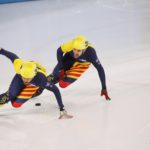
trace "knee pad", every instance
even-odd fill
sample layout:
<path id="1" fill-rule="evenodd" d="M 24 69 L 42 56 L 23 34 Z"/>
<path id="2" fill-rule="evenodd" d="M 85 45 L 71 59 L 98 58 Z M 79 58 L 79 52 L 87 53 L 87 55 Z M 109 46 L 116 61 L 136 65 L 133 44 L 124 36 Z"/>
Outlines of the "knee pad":
<path id="1" fill-rule="evenodd" d="M 61 88 L 65 88 L 69 86 L 71 83 L 70 82 L 66 82 L 62 80 L 60 82 L 59 80 L 59 85 Z"/>
<path id="2" fill-rule="evenodd" d="M 12 101 L 12 106 L 16 108 L 17 108 L 21 107 L 23 103 L 19 103 L 14 101 L 13 103 Z"/>

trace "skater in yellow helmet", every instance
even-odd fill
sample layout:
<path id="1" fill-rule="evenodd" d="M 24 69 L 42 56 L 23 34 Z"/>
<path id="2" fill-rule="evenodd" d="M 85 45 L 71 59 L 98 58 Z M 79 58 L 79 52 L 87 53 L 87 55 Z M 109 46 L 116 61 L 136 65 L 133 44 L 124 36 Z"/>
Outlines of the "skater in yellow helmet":
<path id="1" fill-rule="evenodd" d="M 10 85 L 9 91 L 0 95 L 0 105 L 2 105 L 10 101 L 12 105 L 13 106 L 17 108 L 22 106 L 25 102 L 32 98 L 34 94 L 38 91 L 39 88 L 46 89 L 53 92 L 57 100 L 58 105 L 60 110 L 60 119 L 63 118 L 72 118 L 72 116 L 68 115 L 64 108 L 64 107 L 59 89 L 55 86 L 52 82 L 48 81 L 47 77 L 47 73 L 45 68 L 40 64 L 36 62 L 32 61 L 24 61 L 21 59 L 15 54 L 4 49 L 0 48 L 0 54 L 5 56 L 11 60 L 13 64 L 16 74 L 13 79 Z"/>
<path id="2" fill-rule="evenodd" d="M 89 68 L 92 63 L 96 69 L 97 69 L 101 84 L 102 87 L 101 92 L 101 96 L 104 96 L 106 100 L 110 100 L 110 98 L 108 95 L 106 84 L 106 82 L 105 73 L 101 63 L 100 62 L 94 48 L 88 41 L 84 36 L 77 36 L 77 37 L 70 41 L 63 44 L 58 48 L 57 53 L 57 57 L 58 63 L 54 69 L 53 73 L 48 76 L 48 79 L 52 81 L 55 85 L 55 83 L 59 83 L 59 86 L 63 88 L 65 88 L 72 84 L 73 83 Z"/>

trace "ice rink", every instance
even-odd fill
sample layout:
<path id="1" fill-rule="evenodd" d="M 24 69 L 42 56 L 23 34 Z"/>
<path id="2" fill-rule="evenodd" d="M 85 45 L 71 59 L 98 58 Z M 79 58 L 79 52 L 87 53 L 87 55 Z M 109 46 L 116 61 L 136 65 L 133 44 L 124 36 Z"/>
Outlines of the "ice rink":
<path id="1" fill-rule="evenodd" d="M 0 108 L 0 149 L 3 150 L 150 150 L 150 0 L 54 0 L 41 0 L 35 1 L 0 5 L 0 46 L 17 54 L 22 58 L 26 60 L 35 60 L 45 65 L 49 73 L 51 73 L 56 63 L 56 50 L 62 43 L 72 39 L 78 35 L 84 35 L 94 46 L 106 73 L 107 84 L 108 92 L 112 99 L 111 101 L 107 101 L 100 96 L 101 86 L 97 72 L 93 66 L 76 82 L 68 88 L 64 89 L 59 88 L 62 94 L 64 104 L 67 111 L 75 117 L 70 120 L 58 120 L 59 113 L 54 95 L 46 90 L 40 97 L 31 100 L 18 109 L 13 108 L 9 103 Z M 0 56 L 0 91 L 1 93 L 6 91 L 15 73 L 11 62 L 3 56 Z M 35 102 L 42 102 L 40 107 L 35 106 Z"/>

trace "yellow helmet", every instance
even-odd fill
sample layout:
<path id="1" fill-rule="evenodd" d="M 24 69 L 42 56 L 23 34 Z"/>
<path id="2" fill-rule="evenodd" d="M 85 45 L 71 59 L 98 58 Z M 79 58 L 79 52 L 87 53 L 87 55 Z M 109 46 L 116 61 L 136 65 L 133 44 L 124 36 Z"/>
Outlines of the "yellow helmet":
<path id="1" fill-rule="evenodd" d="M 25 78 L 32 78 L 36 75 L 37 71 L 36 68 L 36 64 L 33 62 L 26 61 L 28 62 L 24 62 L 21 67 L 20 70 L 20 75 Z"/>
<path id="2" fill-rule="evenodd" d="M 80 36 L 76 37 L 75 40 L 74 38 L 72 42 L 73 48 L 73 49 L 82 50 L 86 49 L 88 46 L 88 40 L 83 36 Z"/>

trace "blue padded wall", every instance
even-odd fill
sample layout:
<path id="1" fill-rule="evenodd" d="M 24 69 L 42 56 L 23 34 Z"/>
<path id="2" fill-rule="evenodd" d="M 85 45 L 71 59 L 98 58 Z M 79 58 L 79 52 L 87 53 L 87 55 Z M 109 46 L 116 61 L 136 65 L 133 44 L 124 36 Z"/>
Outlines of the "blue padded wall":
<path id="1" fill-rule="evenodd" d="M 26 1 L 30 1 L 28 0 L 0 0 L 0 4 L 8 3 L 21 2 Z"/>

